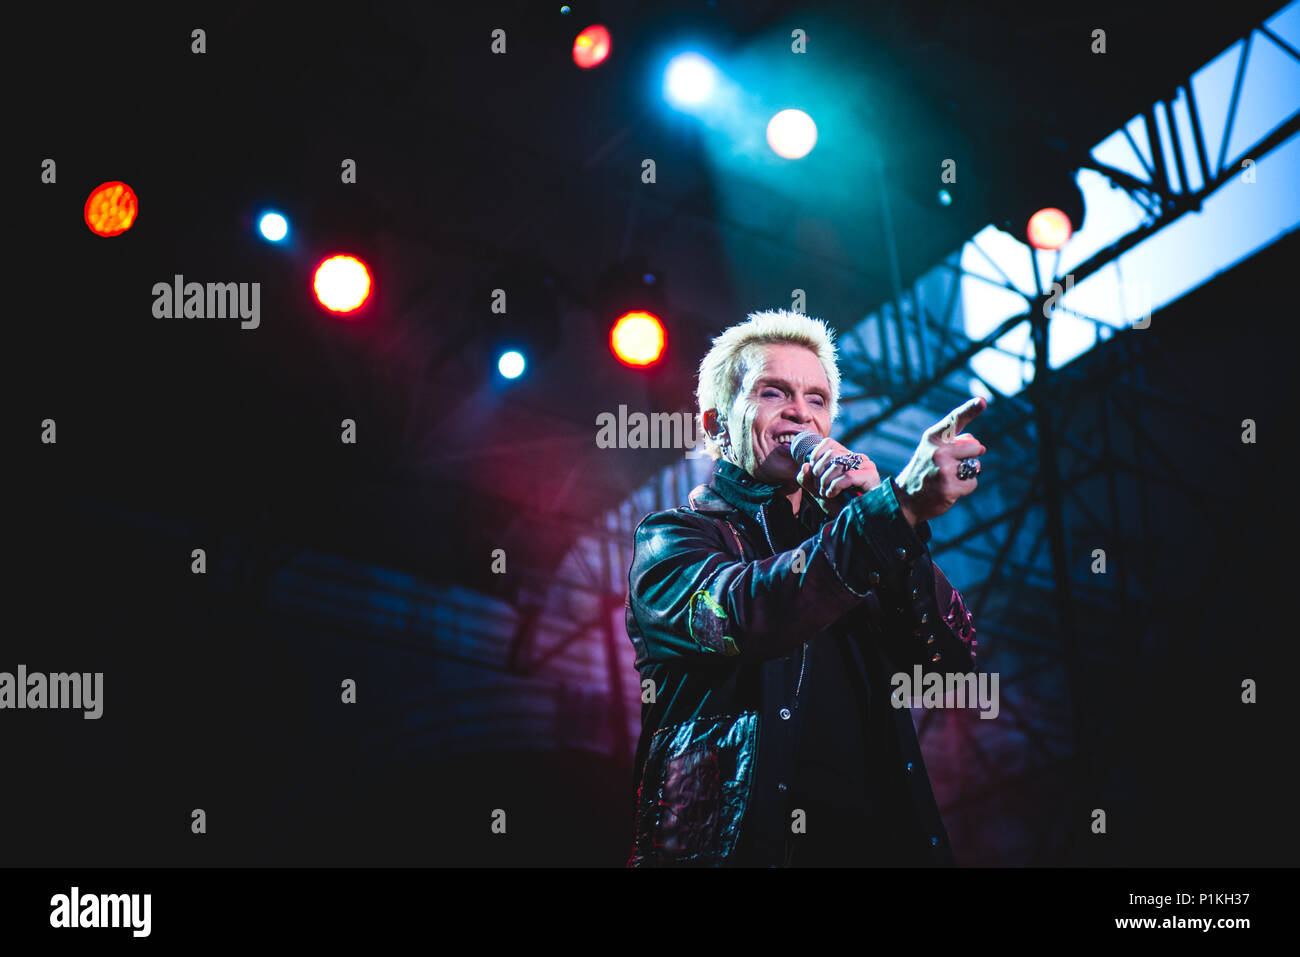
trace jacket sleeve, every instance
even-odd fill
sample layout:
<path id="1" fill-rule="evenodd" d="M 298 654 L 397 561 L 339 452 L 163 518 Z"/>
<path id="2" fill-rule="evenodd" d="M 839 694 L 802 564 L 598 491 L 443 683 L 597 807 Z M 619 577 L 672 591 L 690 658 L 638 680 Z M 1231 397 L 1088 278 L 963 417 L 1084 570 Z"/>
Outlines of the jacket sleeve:
<path id="1" fill-rule="evenodd" d="M 890 482 L 886 481 L 847 504 L 836 518 L 796 548 L 756 561 L 739 560 L 727 525 L 719 520 L 681 509 L 651 514 L 638 526 L 629 578 L 629 609 L 643 645 L 637 656 L 647 661 L 692 660 L 736 656 L 765 659 L 783 656 L 861 604 L 874 587 L 904 580 L 908 566 L 925 552 L 925 545 L 903 516 Z"/>
<path id="2" fill-rule="evenodd" d="M 909 567 L 901 588 L 884 590 L 868 601 L 882 628 L 885 646 L 895 665 L 908 668 L 919 663 L 925 671 L 964 672 L 975 670 L 976 649 L 975 630 L 972 618 L 961 595 L 934 561 L 928 551 Z"/>

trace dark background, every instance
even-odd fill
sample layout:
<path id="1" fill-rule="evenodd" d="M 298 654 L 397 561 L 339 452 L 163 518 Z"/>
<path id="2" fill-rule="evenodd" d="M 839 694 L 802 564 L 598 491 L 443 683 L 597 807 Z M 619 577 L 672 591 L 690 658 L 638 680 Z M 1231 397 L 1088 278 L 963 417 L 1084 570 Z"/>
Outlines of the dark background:
<path id="1" fill-rule="evenodd" d="M 723 220 L 700 142 L 678 117 L 647 107 L 646 76 L 658 52 L 691 35 L 737 51 L 781 30 L 805 9 L 790 3 L 581 5 L 562 19 L 555 4 L 363 5 L 347 15 L 234 3 L 195 13 L 111 14 L 97 28 L 71 28 L 54 9 L 33 12 L 15 37 L 32 78 L 19 92 L 9 158 L 14 211 L 5 428 L 10 509 L 2 670 L 104 672 L 105 717 L 91 723 L 75 712 L 3 712 L 2 864 L 287 864 L 622 865 L 630 837 L 627 735 L 638 710 L 629 650 L 605 645 L 558 676 L 501 654 L 474 622 L 525 608 L 595 516 L 623 501 L 676 454 L 596 450 L 594 415 L 619 408 L 691 409 L 692 373 L 711 336 L 755 309 L 784 306 L 796 285 L 816 290 L 814 313 L 846 329 L 890 295 L 875 192 L 842 167 L 830 203 L 755 177 L 751 199 L 773 222 L 748 228 Z M 1294 234 L 1158 313 L 1142 343 L 1148 385 L 1226 423 L 1255 418 L 1259 444 L 1144 406 L 1150 432 L 1172 437 L 1177 470 L 1194 488 L 1180 497 L 1155 484 L 1130 551 L 1154 583 L 1136 615 L 1078 621 L 1087 648 L 1074 686 L 1089 720 L 1080 749 L 1034 772 L 998 756 L 993 787 L 974 793 L 935 779 L 961 864 L 1278 864 L 1295 862 L 1292 685 L 1298 622 L 1294 584 Z M 1186 18 L 1124 4 L 974 13 L 955 3 L 806 7 L 844 67 L 826 96 L 863 109 L 884 143 L 904 283 L 914 279 L 1019 198 L 1015 155 L 1088 147 L 1275 8 L 1234 3 Z M 622 261 L 661 271 L 671 314 L 669 358 L 654 374 L 633 374 L 608 360 L 606 270 Z M 525 290 L 533 328 L 553 338 L 528 380 L 506 390 L 492 372 L 485 291 L 501 280 Z M 189 281 L 260 281 L 262 321 L 154 319 L 152 285 L 178 272 Z M 307 292 L 311 266 L 338 247 L 366 257 L 377 275 L 373 300 L 351 321 L 324 316 Z M 112 241 L 91 235 L 80 217 L 89 190 L 111 178 L 127 181 L 142 199 L 136 227 Z M 908 172 L 951 154 L 979 172 L 968 201 L 941 218 L 924 206 Z M 616 55 L 597 72 L 577 72 L 566 53 L 581 20 L 608 24 Z M 396 587 L 406 596 L 375 629 L 343 627 L 327 609 L 342 596 L 373 612 Z M 1107 71 L 1059 41 L 1095 21 L 1114 24 Z M 252 238 L 253 217 L 266 202 L 290 217 L 293 243 L 276 249 Z M 1109 834 L 1078 837 L 1062 817 L 1075 803 L 1108 809 Z M 1104 387 L 1120 337 L 1076 361 L 1083 378 Z M 930 765 L 968 761 L 956 731 L 926 750 Z M 1066 691 L 1057 671 L 1033 683 L 1036 698 L 1059 703 Z M 660 186 L 640 188 L 640 157 L 658 158 Z M 487 831 L 495 807 L 509 811 L 508 840 Z M 337 441 L 342 417 L 359 421 L 358 446 Z M 507 548 L 512 575 L 490 574 L 494 547 Z M 342 677 L 358 681 L 358 705 L 337 703 Z M 507 29 L 509 55 L 490 56 L 489 32 Z M 1242 678 L 1260 682 L 1258 705 L 1238 703 Z M 209 575 L 190 574 L 193 547 L 207 549 Z M 42 158 L 58 160 L 57 185 L 38 182 Z M 357 160 L 358 184 L 339 183 L 341 158 Z M 40 421 L 57 420 L 58 445 L 40 444 Z M 208 811 L 208 835 L 189 833 L 194 807 Z M 207 54 L 188 52 L 193 27 L 207 29 Z"/>

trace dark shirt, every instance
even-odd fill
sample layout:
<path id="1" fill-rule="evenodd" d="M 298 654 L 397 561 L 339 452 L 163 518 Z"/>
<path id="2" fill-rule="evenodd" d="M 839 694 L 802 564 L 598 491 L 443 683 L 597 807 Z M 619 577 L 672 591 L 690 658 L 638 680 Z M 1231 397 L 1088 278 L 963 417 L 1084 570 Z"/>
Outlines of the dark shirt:
<path id="1" fill-rule="evenodd" d="M 877 861 L 867 760 L 869 736 L 874 729 L 869 717 L 869 695 L 856 660 L 848 647 L 849 635 L 829 631 L 821 633 L 808 643 L 806 668 L 799 697 L 803 711 L 795 778 L 791 787 L 789 808 L 804 810 L 806 833 L 790 835 L 794 845 L 791 861 L 792 866 L 868 866 Z M 779 494 L 768 510 L 773 543 L 779 551 L 794 548 L 815 533 L 821 509 L 805 495 L 801 521 L 796 519 L 783 496 Z"/>

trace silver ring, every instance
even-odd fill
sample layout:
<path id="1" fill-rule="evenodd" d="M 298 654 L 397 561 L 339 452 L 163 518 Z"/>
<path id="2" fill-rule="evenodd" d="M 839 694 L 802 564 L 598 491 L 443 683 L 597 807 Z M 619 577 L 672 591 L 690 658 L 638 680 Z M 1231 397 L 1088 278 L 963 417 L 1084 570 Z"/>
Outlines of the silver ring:
<path id="1" fill-rule="evenodd" d="M 833 464 L 840 466 L 843 471 L 848 472 L 853 471 L 861 467 L 863 456 L 860 454 L 853 453 L 837 456 L 832 460 Z"/>
<path id="2" fill-rule="evenodd" d="M 979 459 L 974 457 L 961 460 L 958 466 L 957 473 L 958 480 L 966 480 L 977 477 L 980 473 L 981 469 Z"/>

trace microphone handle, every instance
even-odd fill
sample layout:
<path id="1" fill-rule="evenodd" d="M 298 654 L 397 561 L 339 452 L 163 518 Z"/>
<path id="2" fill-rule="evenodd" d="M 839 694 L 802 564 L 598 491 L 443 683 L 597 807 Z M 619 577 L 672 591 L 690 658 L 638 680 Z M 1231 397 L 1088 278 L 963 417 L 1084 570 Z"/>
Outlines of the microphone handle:
<path id="1" fill-rule="evenodd" d="M 810 431 L 805 431 L 797 434 L 791 445 L 791 452 L 797 456 L 797 461 L 807 463 L 817 443 L 821 437 Z M 845 501 L 863 495 L 863 490 L 856 487 L 843 490 L 840 495 Z"/>

